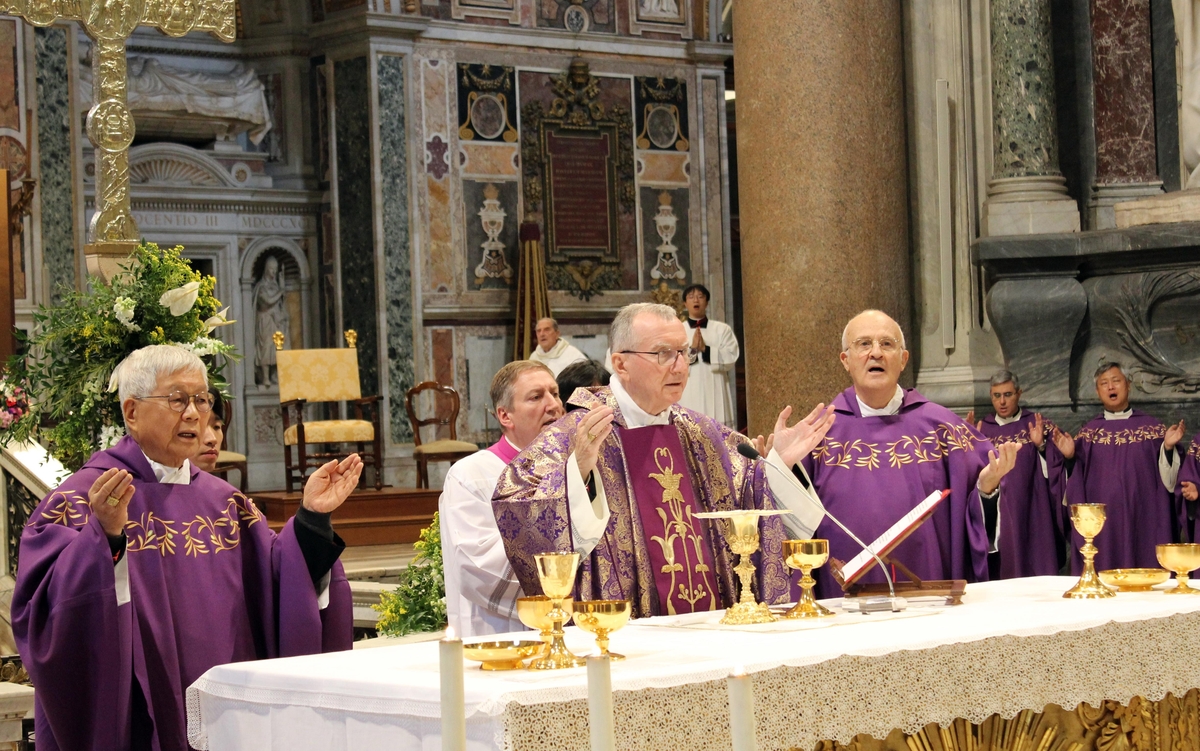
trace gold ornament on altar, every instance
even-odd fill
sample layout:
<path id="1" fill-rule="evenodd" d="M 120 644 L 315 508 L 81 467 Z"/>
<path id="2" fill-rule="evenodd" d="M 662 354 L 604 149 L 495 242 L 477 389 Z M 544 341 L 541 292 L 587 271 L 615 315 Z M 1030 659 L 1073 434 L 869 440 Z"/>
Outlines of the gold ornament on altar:
<path id="1" fill-rule="evenodd" d="M 829 554 L 828 541 L 824 539 L 809 539 L 805 540 L 787 540 L 783 542 L 782 547 L 785 564 L 790 568 L 802 570 L 801 597 L 794 607 L 783 614 L 784 618 L 795 619 L 816 618 L 834 615 L 834 613 L 818 603 L 814 598 L 812 592 L 815 582 L 811 575 L 812 570 L 821 566 L 828 560 Z"/>
<path id="2" fill-rule="evenodd" d="M 515 640 L 511 641 L 493 641 L 469 643 L 464 644 L 464 656 L 469 660 L 481 662 L 480 670 L 489 671 L 516 670 L 524 667 L 523 660 L 532 656 L 542 649 L 542 642 L 535 640 Z"/>
<path id="3" fill-rule="evenodd" d="M 138 25 L 154 26 L 170 36 L 181 37 L 193 31 L 211 32 L 226 43 L 236 39 L 236 8 L 234 0 L 0 0 L 0 13 L 19 16 L 35 26 L 48 26 L 60 20 L 79 20 L 93 43 L 93 104 L 86 119 L 86 132 L 96 151 L 96 209 L 90 223 L 85 251 L 89 272 L 106 278 L 116 271 L 118 263 L 126 260 L 137 245 L 140 234 L 131 212 L 128 149 L 134 139 L 135 125 L 127 101 L 126 42 Z"/>
<path id="4" fill-rule="evenodd" d="M 1098 576 L 1103 583 L 1122 592 L 1140 592 L 1151 591 L 1154 585 L 1160 584 L 1170 579 L 1170 572 L 1161 568 L 1124 568 L 1099 571 Z"/>
<path id="5" fill-rule="evenodd" d="M 1192 543 L 1178 543 L 1174 544 L 1162 544 L 1156 545 L 1156 553 L 1158 561 L 1165 568 L 1176 573 L 1177 586 L 1166 591 L 1167 594 L 1200 594 L 1200 591 L 1189 586 L 1189 573 L 1200 567 L 1200 544 Z"/>
<path id="6" fill-rule="evenodd" d="M 552 622 L 550 642 L 544 655 L 532 661 L 528 668 L 535 670 L 548 670 L 585 666 L 586 661 L 576 656 L 567 649 L 564 640 L 563 625 L 570 616 L 563 608 L 564 602 L 571 594 L 575 583 L 575 576 L 580 557 L 578 553 L 556 553 L 541 553 L 534 556 L 543 593 L 551 600 L 552 608 L 547 614 Z"/>
<path id="7" fill-rule="evenodd" d="M 1106 518 L 1106 504 L 1071 504 L 1070 509 L 1072 523 L 1075 529 L 1085 540 L 1085 544 L 1080 550 L 1084 562 L 1083 571 L 1077 584 L 1062 595 L 1069 599 L 1101 599 L 1115 596 L 1115 592 L 1107 587 L 1099 578 L 1094 567 L 1094 557 L 1098 551 L 1092 541 L 1102 531 Z"/>
<path id="8" fill-rule="evenodd" d="M 731 551 L 740 557 L 734 569 L 740 582 L 740 600 L 727 609 L 720 623 L 727 625 L 743 625 L 774 622 L 778 619 L 771 613 L 767 604 L 756 601 L 752 588 L 754 569 L 751 556 L 759 550 L 760 540 L 758 525 L 760 517 L 792 513 L 785 510 L 729 510 L 694 514 L 698 518 L 722 519 L 727 522 L 725 536 Z"/>
<path id="9" fill-rule="evenodd" d="M 544 595 L 517 598 L 517 616 L 524 625 L 538 631 L 545 647 L 542 653 L 548 653 L 548 649 L 552 639 L 553 622 L 548 615 L 554 607 L 550 598 Z M 562 610 L 568 614 L 564 622 L 571 620 L 573 609 L 573 599 L 567 596 L 562 603 Z"/>
<path id="10" fill-rule="evenodd" d="M 612 660 L 620 660 L 625 659 L 624 655 L 613 653 L 608 650 L 610 633 L 621 628 L 629 622 L 631 602 L 627 600 L 589 600 L 574 603 L 574 622 L 582 629 L 595 635 L 596 645 L 600 656 L 605 656 Z"/>

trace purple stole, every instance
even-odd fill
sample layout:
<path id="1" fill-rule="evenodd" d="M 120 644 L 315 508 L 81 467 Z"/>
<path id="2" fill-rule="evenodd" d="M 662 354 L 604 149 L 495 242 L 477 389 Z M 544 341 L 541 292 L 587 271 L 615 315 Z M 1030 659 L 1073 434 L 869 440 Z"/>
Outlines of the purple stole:
<path id="1" fill-rule="evenodd" d="M 668 424 L 634 429 L 618 428 L 645 545 L 649 555 L 661 612 L 670 615 L 712 610 L 719 605 L 715 580 L 712 549 L 695 517 L 698 510 L 686 457 L 675 426 Z"/>

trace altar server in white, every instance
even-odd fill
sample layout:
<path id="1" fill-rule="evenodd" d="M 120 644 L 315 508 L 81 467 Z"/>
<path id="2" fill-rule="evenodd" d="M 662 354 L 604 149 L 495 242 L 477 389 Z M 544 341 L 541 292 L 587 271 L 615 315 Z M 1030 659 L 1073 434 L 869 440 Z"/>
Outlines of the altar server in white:
<path id="1" fill-rule="evenodd" d="M 696 362 L 690 366 L 689 379 L 679 404 L 713 418 L 727 426 L 736 429 L 736 416 L 734 396 L 735 364 L 740 354 L 739 344 L 731 327 L 725 323 L 709 319 L 706 315 L 711 293 L 702 284 L 693 284 L 686 288 L 683 295 L 686 309 L 691 348 L 700 352 Z"/>
<path id="2" fill-rule="evenodd" d="M 557 385 L 550 369 L 540 363 L 525 360 L 508 363 L 494 375 L 489 394 L 503 434 L 497 443 L 454 464 L 447 473 L 439 505 L 448 623 L 461 636 L 475 636 L 524 630 L 514 607 L 522 592 L 507 556 L 494 517 L 491 500 L 499 476 L 516 455 L 546 427 L 564 414 Z"/>
<path id="3" fill-rule="evenodd" d="M 531 360 L 542 363 L 548 367 L 556 378 L 564 368 L 574 363 L 584 361 L 588 359 L 582 352 L 560 336 L 558 322 L 552 318 L 544 318 L 537 321 L 535 328 L 535 334 L 538 341 L 538 346 L 530 356 Z"/>

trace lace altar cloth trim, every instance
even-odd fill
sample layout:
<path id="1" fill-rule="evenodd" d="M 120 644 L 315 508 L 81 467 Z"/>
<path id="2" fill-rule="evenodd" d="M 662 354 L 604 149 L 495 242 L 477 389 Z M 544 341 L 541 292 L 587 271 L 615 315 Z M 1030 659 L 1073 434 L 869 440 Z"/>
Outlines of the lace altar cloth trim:
<path id="1" fill-rule="evenodd" d="M 613 648 L 630 658 L 613 666 L 618 747 L 627 748 L 676 748 L 684 738 L 690 750 L 728 749 L 728 708 L 724 678 L 738 663 L 753 675 L 760 749 L 812 748 L 820 739 L 848 742 L 859 732 L 882 738 L 896 728 L 912 734 L 931 722 L 946 726 L 959 717 L 978 724 L 994 713 L 1010 719 L 1023 709 L 1040 710 L 1050 702 L 1067 708 L 1110 699 L 1126 703 L 1135 695 L 1155 700 L 1200 686 L 1200 640 L 1190 638 L 1200 627 L 1200 598 L 1166 596 L 1161 593 L 1127 594 L 1105 601 L 1065 601 L 1060 594 L 1074 581 L 1063 576 L 970 585 L 966 604 L 929 617 L 863 623 L 846 627 L 759 635 L 631 625 L 613 636 Z M 206 750 L 212 724 L 226 738 L 232 722 L 245 737 L 271 738 L 254 724 L 278 728 L 282 714 L 309 707 L 306 721 L 320 724 L 288 736 L 319 738 L 345 734 L 352 723 L 394 727 L 394 748 L 420 748 L 419 727 L 438 714 L 437 644 L 419 644 L 392 648 L 215 667 L 188 690 L 189 737 L 195 747 Z M 503 722 L 495 747 L 519 750 L 585 749 L 588 741 L 585 671 L 488 673 L 467 669 L 468 733 L 489 736 Z M 592 644 L 587 634 L 568 629 L 568 645 L 585 654 Z"/>

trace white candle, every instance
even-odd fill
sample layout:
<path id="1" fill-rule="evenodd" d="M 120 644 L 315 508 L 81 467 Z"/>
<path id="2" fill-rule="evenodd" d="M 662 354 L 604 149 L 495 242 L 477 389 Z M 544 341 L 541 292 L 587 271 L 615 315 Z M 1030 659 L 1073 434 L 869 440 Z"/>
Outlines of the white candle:
<path id="1" fill-rule="evenodd" d="M 452 628 L 447 628 L 445 637 L 439 644 L 440 672 L 442 751 L 466 751 L 466 745 L 464 675 L 464 657 L 462 641 L 456 637 Z"/>
<path id="2" fill-rule="evenodd" d="M 610 661 L 608 656 L 595 655 L 587 657 L 589 720 L 591 751 L 615 751 L 615 736 Z"/>
<path id="3" fill-rule="evenodd" d="M 752 684 L 750 678 L 739 665 L 727 679 L 729 699 L 730 722 L 733 751 L 757 751 L 755 734 L 756 730 Z"/>

